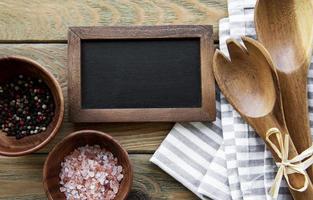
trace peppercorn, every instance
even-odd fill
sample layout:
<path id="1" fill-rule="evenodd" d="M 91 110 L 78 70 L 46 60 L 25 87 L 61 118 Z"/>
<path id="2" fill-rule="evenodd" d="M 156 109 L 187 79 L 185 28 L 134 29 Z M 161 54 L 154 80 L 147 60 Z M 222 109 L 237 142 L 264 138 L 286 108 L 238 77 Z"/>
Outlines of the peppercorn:
<path id="1" fill-rule="evenodd" d="M 6 136 L 15 136 L 16 139 L 20 139 L 26 136 L 36 134 L 45 131 L 48 126 L 52 120 L 54 116 L 54 111 L 55 107 L 54 103 L 53 98 L 50 98 L 52 94 L 48 87 L 42 79 L 31 77 L 21 74 L 16 78 L 4 83 L 0 84 L 0 129 L 8 135 Z"/>

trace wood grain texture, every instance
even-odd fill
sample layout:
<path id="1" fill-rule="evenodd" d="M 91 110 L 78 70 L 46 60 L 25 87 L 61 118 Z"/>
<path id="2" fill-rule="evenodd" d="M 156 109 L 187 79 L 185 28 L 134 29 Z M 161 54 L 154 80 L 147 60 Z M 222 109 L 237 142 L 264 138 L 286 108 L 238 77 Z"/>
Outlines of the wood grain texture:
<path id="1" fill-rule="evenodd" d="M 42 170 L 46 154 L 34 154 L 32 155 L 16 158 L 10 158 L 0 157 L 0 200 L 11 200 L 15 199 L 32 200 L 43 200 L 47 199 L 42 186 Z M 166 199 L 170 200 L 181 199 L 186 199 L 190 200 L 197 199 L 197 197 L 160 169 L 148 161 L 152 154 L 134 154 L 129 156 L 134 166 L 134 181 L 132 190 L 128 199 L 132 200 L 139 199 Z"/>
<path id="2" fill-rule="evenodd" d="M 64 122 L 59 132 L 51 142 L 45 147 L 38 152 L 42 153 L 46 153 L 50 151 L 56 143 L 60 141 L 67 135 L 71 132 L 80 130 L 85 129 L 93 129 L 97 130 L 102 131 L 109 134 L 119 141 L 122 145 L 130 153 L 153 153 L 165 138 L 173 126 L 173 123 L 120 123 L 98 124 L 75 124 L 67 122 Z"/>
<path id="3" fill-rule="evenodd" d="M 33 0 L 29 1 L 25 0 L 14 1 L 8 0 L 2 0 L 0 3 L 0 17 L 1 21 L 0 26 L 0 41 L 66 41 L 67 37 L 67 30 L 69 26 L 97 26 L 120 25 L 152 25 L 183 24 L 196 24 L 207 25 L 212 24 L 214 27 L 214 37 L 217 41 L 218 25 L 218 20 L 227 15 L 227 0 L 119 0 L 115 1 L 107 0 L 102 1 L 90 0 L 68 1 L 58 0 L 54 1 L 44 0 Z"/>

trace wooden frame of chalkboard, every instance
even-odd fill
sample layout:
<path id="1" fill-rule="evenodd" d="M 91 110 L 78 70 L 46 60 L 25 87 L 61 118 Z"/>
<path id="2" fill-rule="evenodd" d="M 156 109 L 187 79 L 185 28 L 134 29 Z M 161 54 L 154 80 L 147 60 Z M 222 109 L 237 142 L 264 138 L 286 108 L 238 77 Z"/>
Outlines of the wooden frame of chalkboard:
<path id="1" fill-rule="evenodd" d="M 215 99 L 215 84 L 212 69 L 212 62 L 214 47 L 212 35 L 213 29 L 211 25 L 175 25 L 171 26 L 134 26 L 104 27 L 73 27 L 69 28 L 68 47 L 68 64 L 69 68 L 68 79 L 69 112 L 70 120 L 74 122 L 140 122 L 165 121 L 169 122 L 188 121 L 214 121 L 216 116 Z M 156 71 L 152 73 L 141 66 L 150 62 L 146 59 L 152 59 L 151 63 L 156 64 L 160 61 L 160 65 L 151 69 Z M 127 91 L 137 91 L 137 88 L 124 89 L 115 87 L 129 87 L 138 81 L 138 99 Z M 166 77 L 158 82 L 154 74 L 161 74 L 172 73 L 172 78 Z M 131 69 L 136 71 L 128 71 L 127 67 L 137 61 L 140 63 Z M 117 91 L 110 92 L 110 88 L 125 92 L 115 96 L 111 95 Z M 121 65 L 126 68 L 121 71 L 123 78 L 114 70 L 118 70 Z M 160 88 L 153 94 L 154 88 L 146 88 L 151 86 L 149 84 Z M 194 62 L 201 66 L 189 66 L 185 64 Z M 135 80 L 128 78 L 126 74 L 131 74 Z M 169 89 L 173 90 L 174 98 L 170 94 Z M 153 78 L 145 78 L 145 73 Z M 161 87 L 158 83 L 165 82 Z M 152 56 L 159 55 L 160 59 Z M 176 64 L 165 63 L 172 61 Z M 123 56 L 117 55 L 120 51 Z M 127 63 L 121 63 L 124 59 Z M 104 94 L 100 93 L 103 88 Z M 159 93 L 163 95 L 158 98 Z M 118 64 L 113 62 L 118 60 Z M 149 95 L 144 96 L 145 92 Z M 144 92 L 140 92 L 144 88 Z"/>

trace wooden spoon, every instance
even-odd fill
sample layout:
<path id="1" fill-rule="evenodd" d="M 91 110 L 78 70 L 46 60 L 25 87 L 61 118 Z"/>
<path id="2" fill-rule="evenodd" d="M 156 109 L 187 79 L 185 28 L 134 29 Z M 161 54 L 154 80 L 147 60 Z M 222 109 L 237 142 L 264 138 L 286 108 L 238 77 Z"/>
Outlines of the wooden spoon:
<path id="1" fill-rule="evenodd" d="M 256 131 L 259 135 L 265 141 L 267 131 L 271 128 L 276 127 L 284 134 L 289 134 L 285 123 L 281 100 L 280 90 L 276 73 L 272 62 L 270 56 L 264 47 L 256 41 L 246 37 L 241 38 L 247 48 L 245 48 L 235 41 L 231 39 L 227 41 L 227 44 L 231 60 L 227 59 L 218 49 L 215 53 L 213 63 L 213 69 L 216 80 L 221 90 L 229 102 Z M 307 200 L 313 198 L 313 189 L 311 181 L 306 191 L 302 192 L 290 191 L 295 200 Z M 296 174 L 289 175 L 291 185 L 298 188 L 304 185 L 303 177 Z M 289 154 L 289 158 L 292 158 L 298 154 L 291 140 L 290 139 Z M 281 161 L 273 150 L 271 149 L 274 158 L 277 162 Z M 275 142 L 277 146 L 277 141 L 273 141 Z"/>
<path id="2" fill-rule="evenodd" d="M 299 153 L 301 153 L 312 145 L 310 130 L 307 95 L 307 81 L 308 69 L 312 54 L 313 40 L 313 9 L 311 0 L 278 0 L 274 1 L 264 0 L 259 0 L 256 5 L 255 16 L 255 21 L 258 39 L 266 48 L 269 52 L 275 64 L 281 88 L 283 106 L 286 119 L 286 123 L 290 134 Z M 312 167 L 307 170 L 313 182 L 313 169 Z"/>

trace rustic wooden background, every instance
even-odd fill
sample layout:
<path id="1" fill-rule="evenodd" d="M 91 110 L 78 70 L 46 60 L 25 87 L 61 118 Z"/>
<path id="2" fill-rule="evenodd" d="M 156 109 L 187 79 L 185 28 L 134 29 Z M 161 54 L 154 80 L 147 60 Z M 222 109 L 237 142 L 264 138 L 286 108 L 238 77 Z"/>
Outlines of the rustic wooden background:
<path id="1" fill-rule="evenodd" d="M 57 78 L 61 85 L 67 104 L 67 27 L 72 26 L 127 25 L 154 25 L 177 24 L 214 24 L 214 38 L 217 45 L 218 20 L 227 15 L 227 0 L 103 0 L 52 0 L 0 0 L 0 56 L 9 55 L 22 55 L 33 59 L 49 69 Z M 17 158 L 10 158 L 0 157 L 0 200 L 21 199 L 37 200 L 46 199 L 42 185 L 42 167 L 47 154 L 55 144 L 70 132 L 86 128 L 90 128 L 107 132 L 120 141 L 130 154 L 135 173 L 133 189 L 129 199 L 171 199 L 175 200 L 186 199 L 197 199 L 197 197 L 157 167 L 149 162 L 149 158 L 160 144 L 172 127 L 173 123 L 146 123 L 84 124 L 73 124 L 68 122 L 67 105 L 63 126 L 58 134 L 51 143 L 38 152 L 31 155 Z"/>

